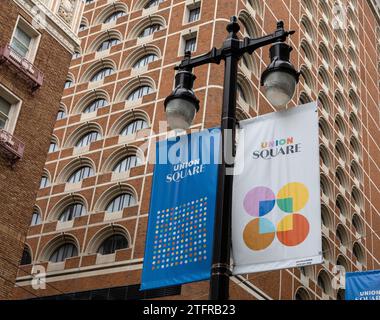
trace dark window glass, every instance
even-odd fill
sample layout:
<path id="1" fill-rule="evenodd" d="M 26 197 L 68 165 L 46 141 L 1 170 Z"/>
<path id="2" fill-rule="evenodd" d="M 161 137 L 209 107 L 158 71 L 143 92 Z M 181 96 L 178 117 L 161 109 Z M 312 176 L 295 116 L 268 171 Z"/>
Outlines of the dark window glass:
<path id="1" fill-rule="evenodd" d="M 31 264 L 32 261 L 30 253 L 28 249 L 26 248 L 24 248 L 22 256 L 20 265 L 27 265 Z"/>
<path id="2" fill-rule="evenodd" d="M 41 223 L 41 217 L 39 213 L 40 212 L 35 211 L 34 213 L 33 211 L 31 222 L 31 226 L 37 225 Z"/>
<path id="3" fill-rule="evenodd" d="M 49 260 L 49 261 L 54 262 L 61 262 L 68 258 L 70 258 L 78 255 L 78 251 L 75 245 L 74 245 L 70 243 L 66 243 L 57 248 L 51 256 Z"/>
<path id="4" fill-rule="evenodd" d="M 90 113 L 95 111 L 99 108 L 106 106 L 108 104 L 107 100 L 103 99 L 97 99 L 92 102 L 85 108 L 83 112 L 86 113 Z"/>
<path id="5" fill-rule="evenodd" d="M 114 253 L 117 250 L 123 249 L 128 247 L 128 242 L 126 238 L 122 235 L 113 235 L 104 240 L 103 242 L 99 248 L 98 251 L 99 254 L 105 255 Z"/>
<path id="6" fill-rule="evenodd" d="M 135 120 L 127 125 L 123 128 L 120 134 L 124 136 L 131 134 L 133 134 L 140 130 L 147 128 L 148 126 L 147 122 L 143 120 Z"/>
<path id="7" fill-rule="evenodd" d="M 190 51 L 190 52 L 194 52 L 196 48 L 196 37 L 193 37 L 193 38 L 186 40 L 185 47 L 185 52 Z"/>
<path id="8" fill-rule="evenodd" d="M 200 7 L 196 7 L 198 8 L 191 9 L 189 13 L 189 18 L 188 22 L 193 22 L 199 20 L 200 12 Z"/>
<path id="9" fill-rule="evenodd" d="M 117 19 L 125 14 L 123 11 L 117 11 L 113 13 L 108 16 L 104 21 L 104 23 L 109 23 L 109 22 L 117 20 Z"/>
<path id="10" fill-rule="evenodd" d="M 104 68 L 98 72 L 92 77 L 90 81 L 92 82 L 99 81 L 103 79 L 107 76 L 111 75 L 114 71 L 112 68 Z"/>
<path id="11" fill-rule="evenodd" d="M 119 44 L 121 40 L 114 38 L 106 40 L 98 47 L 97 52 L 98 50 L 98 52 L 106 50 L 110 48 L 115 45 Z"/>
<path id="12" fill-rule="evenodd" d="M 139 99 L 148 94 L 152 92 L 154 90 L 149 86 L 140 86 L 130 94 L 127 98 L 128 101 L 134 101 Z"/>
<path id="13" fill-rule="evenodd" d="M 131 194 L 125 193 L 114 198 L 107 206 L 106 211 L 110 213 L 112 212 L 116 212 L 120 211 L 124 208 L 132 206 L 136 204 L 136 202 L 134 198 Z"/>
<path id="14" fill-rule="evenodd" d="M 140 33 L 138 37 L 141 38 L 151 35 L 155 32 L 160 30 L 161 26 L 158 24 L 153 24 L 147 27 Z"/>
<path id="15" fill-rule="evenodd" d="M 154 61 L 158 59 L 157 55 L 153 54 L 149 54 L 147 55 L 146 55 L 137 61 L 133 66 L 134 69 L 140 68 L 145 66 Z"/>
<path id="16" fill-rule="evenodd" d="M 70 221 L 77 217 L 79 217 L 87 213 L 86 212 L 84 205 L 80 203 L 73 203 L 66 207 L 62 213 L 59 218 L 59 221 L 63 222 Z"/>
<path id="17" fill-rule="evenodd" d="M 129 156 L 123 159 L 114 167 L 113 172 L 122 173 L 120 172 L 125 172 L 134 167 L 138 166 L 141 162 L 140 158 L 139 158 L 136 156 Z"/>
<path id="18" fill-rule="evenodd" d="M 84 166 L 75 171 L 69 178 L 67 182 L 70 183 L 77 183 L 83 180 L 84 179 L 89 177 L 93 175 L 93 170 L 92 168 L 88 166 Z"/>
<path id="19" fill-rule="evenodd" d="M 149 0 L 147 4 L 144 7 L 144 9 L 147 9 L 157 5 L 160 3 L 161 3 L 165 0 Z"/>
<path id="20" fill-rule="evenodd" d="M 95 131 L 91 131 L 93 132 L 90 132 L 81 137 L 76 144 L 76 147 L 82 147 L 86 146 L 92 142 L 98 140 L 99 136 L 99 133 Z"/>

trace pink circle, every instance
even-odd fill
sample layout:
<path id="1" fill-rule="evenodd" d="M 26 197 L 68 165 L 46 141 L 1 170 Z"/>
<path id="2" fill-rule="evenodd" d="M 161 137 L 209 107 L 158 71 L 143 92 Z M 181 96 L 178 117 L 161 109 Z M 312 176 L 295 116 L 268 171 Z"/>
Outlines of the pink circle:
<path id="1" fill-rule="evenodd" d="M 260 217 L 264 216 L 270 212 L 271 212 L 275 205 L 275 195 L 271 189 L 266 187 L 256 187 L 248 192 L 245 197 L 243 205 L 247 213 L 252 216 L 256 217 Z"/>

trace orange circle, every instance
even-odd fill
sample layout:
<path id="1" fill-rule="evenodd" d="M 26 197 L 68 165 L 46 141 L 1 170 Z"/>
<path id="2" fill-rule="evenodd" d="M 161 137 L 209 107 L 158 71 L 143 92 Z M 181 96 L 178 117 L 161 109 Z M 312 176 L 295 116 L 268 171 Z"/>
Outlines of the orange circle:
<path id="1" fill-rule="evenodd" d="M 289 247 L 296 246 L 302 243 L 307 237 L 309 233 L 310 228 L 308 220 L 303 216 L 299 214 L 292 214 L 287 216 L 280 221 L 277 226 L 277 237 L 282 244 Z"/>
<path id="2" fill-rule="evenodd" d="M 275 228 L 273 224 L 268 220 L 264 218 L 253 219 L 250 223 L 249 222 L 246 226 L 243 233 L 243 237 L 244 241 L 248 248 L 252 250 L 257 251 L 263 250 L 270 246 L 273 241 L 275 237 Z"/>

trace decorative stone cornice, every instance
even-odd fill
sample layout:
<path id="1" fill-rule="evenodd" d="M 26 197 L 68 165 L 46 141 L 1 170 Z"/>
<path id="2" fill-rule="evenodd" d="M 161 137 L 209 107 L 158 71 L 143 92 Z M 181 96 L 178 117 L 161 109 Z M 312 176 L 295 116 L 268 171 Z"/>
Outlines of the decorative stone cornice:
<path id="1" fill-rule="evenodd" d="M 56 39 L 63 47 L 71 53 L 74 53 L 76 49 L 80 46 L 80 41 L 75 32 L 77 28 L 77 23 L 73 22 L 71 27 L 59 16 L 58 11 L 56 14 L 48 8 L 46 6 L 41 0 L 13 0 L 16 4 L 22 8 L 26 13 L 30 15 L 34 23 L 38 25 L 41 29 L 43 29 Z M 76 10 L 78 11 L 74 13 L 76 17 L 81 17 L 83 10 L 83 5 L 82 1 L 78 0 Z"/>

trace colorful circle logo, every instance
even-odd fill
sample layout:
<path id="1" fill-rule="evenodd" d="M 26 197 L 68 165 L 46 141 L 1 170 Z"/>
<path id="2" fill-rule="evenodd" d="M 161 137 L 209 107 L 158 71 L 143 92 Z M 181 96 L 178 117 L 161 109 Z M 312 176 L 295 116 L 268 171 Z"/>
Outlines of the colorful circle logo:
<path id="1" fill-rule="evenodd" d="M 277 204 L 280 209 L 285 212 L 288 213 L 298 212 L 304 208 L 309 199 L 309 194 L 308 190 L 304 184 L 295 182 L 294 183 L 290 183 L 281 188 L 277 195 Z"/>
<path id="2" fill-rule="evenodd" d="M 252 216 L 256 217 L 260 217 L 264 216 L 270 212 L 271 212 L 275 205 L 276 200 L 275 199 L 275 195 L 271 189 L 264 187 L 257 187 L 248 192 L 244 200 L 244 207 L 247 213 Z"/>
<path id="3" fill-rule="evenodd" d="M 298 245 L 305 241 L 310 231 L 310 227 L 307 218 L 297 212 L 303 209 L 306 205 L 309 199 L 309 193 L 307 188 L 304 184 L 297 182 L 287 184 L 281 188 L 276 197 L 274 193 L 270 188 L 264 187 L 256 187 L 248 192 L 244 199 L 243 205 L 246 212 L 250 215 L 256 217 L 245 226 L 243 233 L 243 239 L 248 248 L 255 251 L 263 250 L 270 246 L 274 240 L 276 236 L 282 244 L 289 247 L 293 247 Z M 293 213 L 283 218 L 278 224 L 276 228 L 272 222 L 266 218 L 262 218 L 270 213 L 274 208 L 276 203 L 280 210 L 286 213 Z"/>
<path id="4" fill-rule="evenodd" d="M 262 250 L 268 247 L 273 241 L 276 235 L 276 231 L 275 227 L 272 222 L 267 219 L 263 218 L 259 218 L 253 220 L 247 224 L 244 230 L 243 235 L 244 241 L 248 247 L 252 249 L 257 251 Z"/>

